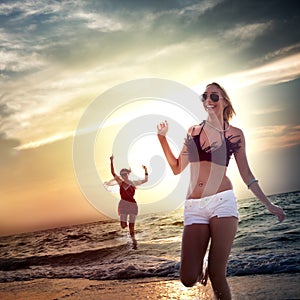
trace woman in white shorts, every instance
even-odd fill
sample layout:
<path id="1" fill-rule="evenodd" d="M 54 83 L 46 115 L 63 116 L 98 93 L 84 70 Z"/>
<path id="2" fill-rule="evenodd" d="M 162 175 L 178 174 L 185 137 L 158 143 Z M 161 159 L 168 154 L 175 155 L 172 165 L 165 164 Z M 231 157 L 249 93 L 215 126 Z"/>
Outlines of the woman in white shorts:
<path id="1" fill-rule="evenodd" d="M 129 175 L 132 170 L 124 168 L 120 171 L 120 177 L 115 173 L 113 161 L 114 157 L 112 156 L 110 157 L 111 165 L 111 172 L 114 178 L 119 185 L 120 189 L 120 194 L 121 198 L 118 207 L 118 211 L 120 218 L 120 225 L 124 230 L 129 222 L 129 230 L 133 243 L 133 248 L 136 249 L 137 247 L 137 242 L 135 238 L 135 233 L 134 229 L 136 217 L 138 214 L 138 206 L 136 201 L 134 197 L 135 193 L 136 186 L 140 185 L 148 181 L 148 174 L 146 166 L 142 166 L 145 172 L 145 178 L 140 180 L 133 181 L 129 179 Z"/>
<path id="2" fill-rule="evenodd" d="M 180 276 L 182 282 L 186 287 L 191 287 L 198 281 L 205 285 L 209 276 L 216 299 L 231 299 L 231 294 L 226 278 L 226 266 L 238 225 L 238 210 L 236 198 L 232 189 L 231 180 L 225 175 L 230 159 L 233 153 L 241 176 L 243 180 L 254 194 L 266 207 L 272 213 L 278 217 L 279 221 L 284 221 L 285 215 L 282 208 L 273 204 L 264 194 L 249 167 L 245 149 L 245 140 L 242 130 L 229 124 L 230 120 L 235 113 L 230 100 L 225 90 L 217 82 L 207 85 L 205 92 L 201 97 L 204 108 L 208 114 L 207 119 L 200 124 L 189 128 L 186 140 L 177 159 L 171 150 L 166 137 L 168 130 L 168 125 L 167 121 L 157 125 L 158 137 L 167 160 L 174 174 L 180 174 L 190 163 L 190 182 L 184 209 L 184 228 L 182 240 Z M 208 268 L 203 272 L 203 262 L 209 243 Z"/>

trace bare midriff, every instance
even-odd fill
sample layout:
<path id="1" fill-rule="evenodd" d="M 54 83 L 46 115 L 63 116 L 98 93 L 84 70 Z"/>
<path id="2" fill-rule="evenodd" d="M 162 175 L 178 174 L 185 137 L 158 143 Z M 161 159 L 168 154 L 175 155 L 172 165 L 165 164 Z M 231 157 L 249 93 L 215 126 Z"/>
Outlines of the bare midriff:
<path id="1" fill-rule="evenodd" d="M 202 161 L 200 162 L 194 162 L 190 163 L 190 183 L 187 194 L 187 199 L 198 199 L 204 197 L 210 196 L 217 193 L 232 189 L 232 184 L 230 180 L 226 175 L 227 167 L 220 165 L 207 161 Z"/>

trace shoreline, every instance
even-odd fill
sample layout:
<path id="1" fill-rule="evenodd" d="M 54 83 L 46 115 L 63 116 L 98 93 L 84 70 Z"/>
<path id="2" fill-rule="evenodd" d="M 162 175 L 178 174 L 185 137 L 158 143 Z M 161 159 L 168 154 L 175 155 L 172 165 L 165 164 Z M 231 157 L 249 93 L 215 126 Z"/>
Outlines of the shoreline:
<path id="1" fill-rule="evenodd" d="M 191 288 L 184 287 L 178 279 L 162 278 L 151 278 L 120 280 L 92 280 L 79 278 L 77 279 L 51 279 L 43 278 L 26 281 L 19 281 L 0 283 L 0 299 L 11 300 L 31 299 L 42 300 L 75 299 L 73 300 L 95 299 L 108 300 L 115 299 L 125 300 L 138 299 L 180 299 L 184 300 L 191 299 L 195 300 L 200 299 L 206 300 L 211 298 L 211 286 L 209 280 L 206 287 L 198 284 Z M 254 299 L 257 300 L 278 299 L 282 300 L 295 299 L 300 299 L 300 273 L 289 274 L 259 275 L 228 277 L 228 281 L 231 288 L 233 299 L 240 300 Z"/>

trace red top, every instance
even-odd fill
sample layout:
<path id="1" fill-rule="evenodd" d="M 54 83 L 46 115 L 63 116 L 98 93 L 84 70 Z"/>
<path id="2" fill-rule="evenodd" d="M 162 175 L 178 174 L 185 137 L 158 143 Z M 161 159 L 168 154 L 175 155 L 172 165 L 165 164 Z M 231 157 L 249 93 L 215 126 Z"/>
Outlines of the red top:
<path id="1" fill-rule="evenodd" d="M 136 202 L 134 198 L 135 192 L 135 187 L 131 185 L 128 185 L 124 182 L 122 182 L 120 186 L 120 191 L 121 199 L 131 202 Z"/>

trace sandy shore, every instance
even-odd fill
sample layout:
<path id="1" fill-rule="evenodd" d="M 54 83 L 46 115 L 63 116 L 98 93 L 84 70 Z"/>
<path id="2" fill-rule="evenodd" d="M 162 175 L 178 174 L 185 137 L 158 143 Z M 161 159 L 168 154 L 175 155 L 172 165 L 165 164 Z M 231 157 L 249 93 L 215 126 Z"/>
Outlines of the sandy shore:
<path id="1" fill-rule="evenodd" d="M 11 300 L 24 299 L 37 300 L 72 299 L 76 300 L 93 299 L 113 300 L 142 299 L 180 299 L 184 300 L 189 299 L 211 299 L 211 288 L 209 282 L 206 288 L 198 284 L 192 288 L 186 288 L 181 284 L 179 280 L 174 280 L 158 278 L 147 278 L 145 279 L 104 281 L 100 281 L 83 279 L 39 279 L 30 281 L 18 282 L 0 283 L 0 299 Z M 233 299 L 241 300 L 268 300 L 300 299 L 300 274 L 285 274 L 281 275 L 267 275 L 236 277 L 228 278 L 232 291 Z"/>

